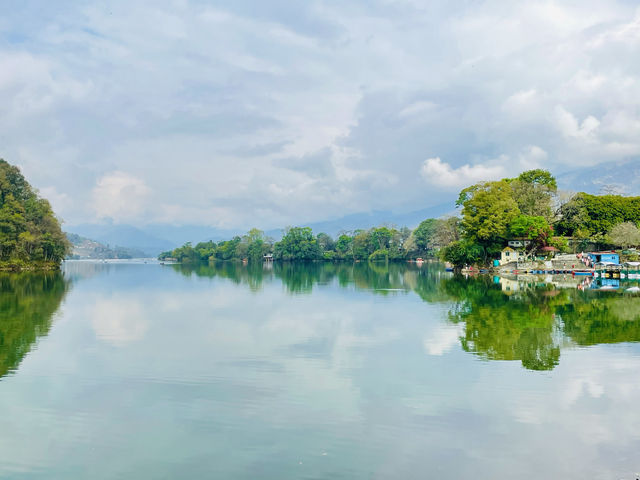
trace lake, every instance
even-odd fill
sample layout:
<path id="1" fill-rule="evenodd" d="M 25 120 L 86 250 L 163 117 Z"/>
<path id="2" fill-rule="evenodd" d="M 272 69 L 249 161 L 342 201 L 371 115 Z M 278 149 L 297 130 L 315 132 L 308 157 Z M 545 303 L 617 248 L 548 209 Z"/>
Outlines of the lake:
<path id="1" fill-rule="evenodd" d="M 244 266 L 232 263 L 194 267 L 137 262 L 67 262 L 59 274 L 0 274 L 0 479 L 165 479 L 184 478 L 259 479 L 544 479 L 636 479 L 640 460 L 640 296 L 619 290 L 601 291 L 588 280 L 565 277 L 496 278 L 489 276 L 466 278 L 448 273 L 439 264 L 341 265 L 328 264 Z"/>

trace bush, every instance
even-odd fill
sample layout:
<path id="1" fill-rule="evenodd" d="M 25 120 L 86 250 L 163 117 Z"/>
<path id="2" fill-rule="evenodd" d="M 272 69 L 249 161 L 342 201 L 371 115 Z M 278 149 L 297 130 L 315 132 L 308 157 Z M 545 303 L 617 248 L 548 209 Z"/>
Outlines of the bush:
<path id="1" fill-rule="evenodd" d="M 378 249 L 371 254 L 368 259 L 373 262 L 388 261 L 389 257 L 389 253 L 387 249 Z"/>

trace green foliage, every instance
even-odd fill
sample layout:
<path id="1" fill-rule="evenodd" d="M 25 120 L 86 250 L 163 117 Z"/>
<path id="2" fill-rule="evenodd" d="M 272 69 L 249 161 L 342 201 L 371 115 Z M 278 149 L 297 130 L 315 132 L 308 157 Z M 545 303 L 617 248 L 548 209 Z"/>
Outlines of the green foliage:
<path id="1" fill-rule="evenodd" d="M 190 242 L 171 251 L 164 252 L 158 256 L 160 260 L 174 259 L 182 263 L 197 263 L 220 260 L 247 260 L 253 263 L 263 261 L 264 255 L 272 253 L 275 260 L 293 261 L 297 260 L 310 261 L 316 260 L 337 261 L 352 261 L 367 260 L 374 252 L 385 251 L 384 257 L 389 260 L 403 260 L 408 257 L 405 245 L 412 232 L 407 228 L 399 229 L 382 226 L 366 230 L 357 230 L 352 234 L 342 233 L 335 242 L 328 234 L 321 233 L 315 238 L 310 227 L 297 227 L 288 229 L 281 241 L 274 244 L 259 229 L 252 229 L 246 235 L 216 244 L 212 241 L 199 243 L 193 248 Z M 372 258 L 377 258 L 383 254 L 378 253 Z"/>
<path id="2" fill-rule="evenodd" d="M 630 222 L 625 222 L 617 225 L 611 229 L 608 235 L 609 240 L 613 245 L 624 248 L 628 248 L 632 246 L 640 246 L 640 231 L 634 223 Z"/>
<path id="3" fill-rule="evenodd" d="M 404 246 L 406 251 L 412 256 L 425 256 L 434 255 L 438 249 L 446 246 L 460 239 L 460 219 L 457 217 L 450 217 L 445 219 L 428 219 L 424 221 L 412 232 L 410 237 Z"/>
<path id="4" fill-rule="evenodd" d="M 310 227 L 292 227 L 287 230 L 281 241 L 274 244 L 274 258 L 280 260 L 305 260 L 303 261 L 317 260 L 322 258 L 322 251 Z"/>
<path id="5" fill-rule="evenodd" d="M 468 240 L 460 240 L 452 243 L 440 251 L 440 255 L 443 260 L 449 262 L 458 268 L 466 265 L 473 265 L 482 262 L 485 256 L 484 248 L 478 244 Z"/>
<path id="6" fill-rule="evenodd" d="M 434 247 L 433 239 L 434 239 L 438 224 L 438 220 L 433 218 L 429 218 L 420 223 L 418 227 L 413 232 L 413 239 L 415 248 L 418 254 L 425 254 Z"/>
<path id="7" fill-rule="evenodd" d="M 466 189 L 461 192 L 459 201 L 462 206 L 462 228 L 466 239 L 484 247 L 490 252 L 499 251 L 507 238 L 509 225 L 520 213 L 519 207 L 513 197 L 510 183 L 505 180 L 494 182 L 486 182 L 475 185 Z"/>
<path id="8" fill-rule="evenodd" d="M 556 225 L 556 230 L 562 234 L 585 237 L 596 234 L 605 234 L 618 224 L 625 222 L 640 223 L 640 197 L 625 197 L 617 195 L 592 195 L 585 193 L 580 193 L 575 196 L 560 209 L 561 218 Z"/>
<path id="9" fill-rule="evenodd" d="M 319 233 L 317 236 L 317 242 L 322 252 L 335 251 L 336 244 L 332 238 L 328 234 L 324 233 Z"/>
<path id="10" fill-rule="evenodd" d="M 518 237 L 524 237 L 533 241 L 533 247 L 541 248 L 542 247 L 547 246 L 549 237 L 552 235 L 553 230 L 545 218 L 541 216 L 536 216 L 520 215 L 515 218 L 509 226 L 509 229 L 511 236 Z"/>
<path id="11" fill-rule="evenodd" d="M 379 249 L 370 254 L 368 260 L 374 262 L 379 262 L 381 261 L 385 262 L 389 260 L 389 252 L 386 248 L 384 249 Z"/>
<path id="12" fill-rule="evenodd" d="M 571 251 L 569 246 L 569 242 L 567 238 L 563 236 L 556 236 L 549 239 L 548 244 L 550 246 L 557 248 L 560 252 L 567 253 Z"/>
<path id="13" fill-rule="evenodd" d="M 521 213 L 528 216 L 538 216 L 543 217 L 549 222 L 552 217 L 552 210 L 551 206 L 552 196 L 556 194 L 557 190 L 556 180 L 547 170 L 536 169 L 521 173 L 518 177 L 510 182 L 513 192 L 513 196 Z"/>
<path id="14" fill-rule="evenodd" d="M 335 251 L 336 255 L 340 258 L 353 258 L 353 237 L 345 234 L 341 234 L 335 244 Z"/>
<path id="15" fill-rule="evenodd" d="M 62 231 L 58 220 L 55 216 L 48 201 L 39 197 L 36 192 L 23 177 L 18 168 L 0 159 L 0 261 L 28 266 L 36 263 L 47 262 L 58 264 L 63 260 L 70 248 L 70 243 Z"/>

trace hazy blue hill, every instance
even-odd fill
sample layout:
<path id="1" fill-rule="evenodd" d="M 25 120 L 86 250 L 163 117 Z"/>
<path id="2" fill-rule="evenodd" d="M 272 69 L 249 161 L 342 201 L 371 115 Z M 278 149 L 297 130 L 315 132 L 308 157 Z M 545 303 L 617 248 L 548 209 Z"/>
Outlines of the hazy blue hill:
<path id="1" fill-rule="evenodd" d="M 419 223 L 428 218 L 436 218 L 447 215 L 456 213 L 453 201 L 449 202 L 424 209 L 403 213 L 396 213 L 388 211 L 375 211 L 353 214 L 331 220 L 313 223 L 309 224 L 315 233 L 323 232 L 335 237 L 342 231 L 352 231 L 358 229 L 367 229 L 384 224 L 393 225 L 400 227 L 406 226 L 410 228 L 415 228 Z M 279 236 L 281 230 L 277 230 Z M 270 235 L 275 236 L 270 231 Z"/>
<path id="2" fill-rule="evenodd" d="M 129 225 L 90 224 L 76 225 L 67 227 L 68 232 L 92 239 L 100 243 L 108 245 L 114 245 L 142 251 L 148 256 L 152 257 L 157 255 L 161 252 L 175 247 L 174 243 L 166 239 L 157 237 L 145 231 L 140 228 Z"/>
<path id="3" fill-rule="evenodd" d="M 72 250 L 68 258 L 77 259 L 126 259 L 147 257 L 149 255 L 140 250 L 117 246 L 110 247 L 94 240 L 86 238 L 76 234 L 70 233 L 66 233 L 67 237 L 72 245 Z"/>
<path id="4" fill-rule="evenodd" d="M 563 190 L 580 191 L 593 194 L 598 194 L 603 193 L 603 187 L 608 186 L 612 186 L 619 190 L 619 193 L 627 195 L 640 195 L 640 159 L 634 159 L 621 162 L 611 163 L 604 163 L 589 167 L 582 168 L 574 170 L 557 175 L 558 187 Z"/>
<path id="5" fill-rule="evenodd" d="M 214 240 L 215 241 L 227 240 L 236 235 L 241 235 L 247 232 L 243 230 L 221 229 L 209 226 L 189 225 L 181 225 L 181 226 L 162 224 L 152 224 L 144 227 L 144 231 L 151 235 L 171 242 L 174 246 L 178 246 L 190 241 L 193 242 Z"/>

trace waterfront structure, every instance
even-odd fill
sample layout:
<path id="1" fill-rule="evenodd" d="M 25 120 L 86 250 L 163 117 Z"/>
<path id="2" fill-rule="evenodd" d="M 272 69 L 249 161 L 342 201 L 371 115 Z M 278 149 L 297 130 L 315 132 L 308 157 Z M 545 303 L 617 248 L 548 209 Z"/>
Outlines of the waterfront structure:
<path id="1" fill-rule="evenodd" d="M 519 251 L 514 249 L 510 247 L 506 247 L 501 251 L 501 256 L 500 265 L 504 265 L 511 262 L 516 262 L 521 260 L 524 258 Z"/>
<path id="2" fill-rule="evenodd" d="M 601 251 L 599 252 L 591 252 L 586 254 L 590 259 L 592 264 L 601 263 L 607 263 L 620 264 L 620 259 L 619 254 L 614 251 Z"/>

